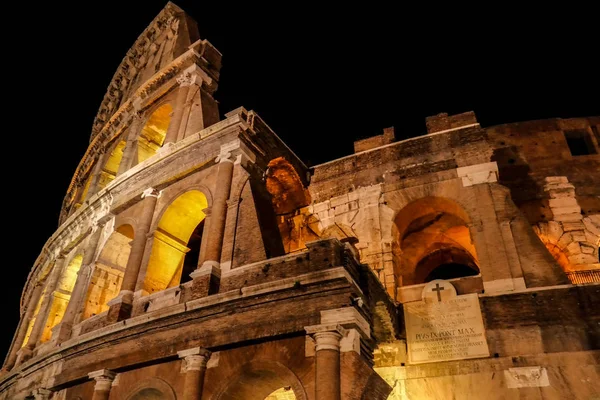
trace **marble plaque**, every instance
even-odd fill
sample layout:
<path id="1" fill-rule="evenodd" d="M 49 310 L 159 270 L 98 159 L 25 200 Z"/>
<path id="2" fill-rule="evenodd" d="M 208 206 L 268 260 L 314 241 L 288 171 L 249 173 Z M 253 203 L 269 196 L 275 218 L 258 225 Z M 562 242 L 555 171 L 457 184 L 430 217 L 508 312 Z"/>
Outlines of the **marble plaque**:
<path id="1" fill-rule="evenodd" d="M 457 296 L 453 286 L 447 281 L 437 280 L 429 283 L 423 290 L 423 300 L 404 304 L 404 315 L 407 335 L 408 353 L 408 360 L 410 364 L 424 363 L 484 357 L 490 356 L 484 328 L 478 297 L 477 293 Z"/>

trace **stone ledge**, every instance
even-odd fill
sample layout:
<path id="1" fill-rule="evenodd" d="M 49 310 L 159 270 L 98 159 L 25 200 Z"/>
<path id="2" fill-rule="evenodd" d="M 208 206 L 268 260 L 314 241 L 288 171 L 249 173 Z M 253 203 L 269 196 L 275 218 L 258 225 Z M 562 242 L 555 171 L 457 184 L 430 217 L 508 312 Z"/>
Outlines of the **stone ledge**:
<path id="1" fill-rule="evenodd" d="M 305 285 L 342 279 L 353 285 L 362 294 L 359 287 L 343 266 L 327 270 L 315 272 L 278 281 L 279 285 L 268 283 L 246 288 L 246 293 L 237 290 L 211 296 L 172 306 L 147 314 L 124 320 L 81 335 L 76 338 L 69 339 L 51 351 L 40 356 L 36 356 L 21 365 L 9 375 L 13 377 L 35 365 L 35 369 L 28 372 L 30 373 L 61 359 L 61 353 L 68 349 L 79 346 L 98 338 L 119 332 L 154 321 L 177 315 L 182 315 L 189 311 L 205 308 L 216 305 L 221 305 L 250 297 L 289 290 L 297 286 L 296 282 L 300 282 L 300 285 Z M 0 385 L 4 382 L 0 376 Z"/>

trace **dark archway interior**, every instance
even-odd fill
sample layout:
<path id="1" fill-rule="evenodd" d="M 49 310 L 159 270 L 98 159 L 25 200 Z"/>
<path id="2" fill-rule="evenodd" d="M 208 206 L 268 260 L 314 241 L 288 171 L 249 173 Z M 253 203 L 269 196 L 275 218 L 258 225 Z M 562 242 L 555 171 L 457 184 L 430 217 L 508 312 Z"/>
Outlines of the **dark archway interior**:
<path id="1" fill-rule="evenodd" d="M 444 279 L 444 280 L 477 275 L 478 271 L 464 264 L 452 263 L 447 264 L 443 264 L 435 268 L 425 279 L 425 283 L 438 279 Z"/>
<path id="2" fill-rule="evenodd" d="M 400 277 L 402 286 L 406 286 L 424 283 L 438 275 L 451 278 L 461 276 L 473 275 L 472 271 L 457 267 L 451 268 L 444 267 L 430 277 L 429 276 L 435 269 L 445 264 L 461 264 L 471 268 L 478 273 L 477 262 L 477 255 L 469 226 L 470 218 L 461 205 L 450 199 L 439 197 L 428 196 L 411 202 L 399 211 L 394 220 L 396 231 L 394 232 L 395 240 L 392 248 L 395 273 Z"/>
<path id="3" fill-rule="evenodd" d="M 185 255 L 184 264 L 182 270 L 181 283 L 187 282 L 191 280 L 190 274 L 196 270 L 198 266 L 202 236 L 205 224 L 205 219 L 203 219 L 197 226 L 194 230 L 186 246 L 191 250 Z"/>
<path id="4" fill-rule="evenodd" d="M 418 283 L 425 283 L 435 279 L 451 279 L 463 277 L 472 276 L 479 274 L 479 269 L 472 257 L 467 251 L 454 247 L 444 247 L 433 252 L 421 259 L 417 265 L 415 272 Z"/>

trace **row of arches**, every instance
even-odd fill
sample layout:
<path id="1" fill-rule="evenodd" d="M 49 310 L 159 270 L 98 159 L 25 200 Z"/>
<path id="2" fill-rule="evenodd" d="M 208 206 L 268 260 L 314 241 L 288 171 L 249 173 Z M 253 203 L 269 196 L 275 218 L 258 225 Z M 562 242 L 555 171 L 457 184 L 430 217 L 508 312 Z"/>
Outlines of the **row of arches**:
<path id="1" fill-rule="evenodd" d="M 303 385 L 294 373 L 280 363 L 268 361 L 258 363 L 252 362 L 245 364 L 240 368 L 242 372 L 224 381 L 224 385 L 219 393 L 212 397 L 221 400 L 239 399 L 254 400 L 300 400 L 308 398 Z M 177 398 L 176 392 L 168 382 L 158 377 L 152 377 L 141 381 L 132 388 L 128 388 L 123 397 L 128 400 L 173 400 Z M 258 368 L 256 364 L 264 364 Z"/>
<path id="2" fill-rule="evenodd" d="M 170 103 L 164 103 L 156 108 L 148 117 L 139 133 L 132 132 L 138 136 L 132 142 L 135 148 L 127 148 L 128 143 L 125 136 L 122 136 L 108 145 L 108 156 L 104 158 L 100 158 L 98 168 L 90 173 L 86 179 L 80 192 L 76 194 L 77 198 L 76 204 L 81 204 L 88 198 L 91 192 L 95 193 L 103 189 L 107 186 L 116 178 L 118 174 L 148 159 L 157 153 L 164 144 L 171 120 L 173 109 Z M 130 153 L 129 157 L 125 156 L 126 151 Z M 121 165 L 125 161 L 129 165 Z M 131 132 L 126 132 L 125 135 L 129 135 Z"/>
<path id="3" fill-rule="evenodd" d="M 153 233 L 151 249 L 144 280 L 143 289 L 149 294 L 173 287 L 190 280 L 189 274 L 194 271 L 199 263 L 206 215 L 204 211 L 208 206 L 207 196 L 199 190 L 191 190 L 177 196 L 160 214 L 157 226 Z M 93 265 L 87 286 L 83 294 L 79 322 L 109 310 L 108 302 L 119 294 L 129 258 L 135 233 L 134 227 L 127 223 L 117 226 L 102 245 Z M 29 321 L 26 335 L 21 347 L 26 345 L 40 310 L 44 298 L 48 298 L 49 303 L 43 332 L 39 340 L 43 343 L 52 338 L 52 329 L 61 322 L 71 298 L 84 258 L 84 253 L 75 251 L 66 264 L 62 267 L 56 284 L 53 289 L 46 286 L 35 306 L 35 310 Z M 47 280 L 48 271 L 40 275 L 39 282 Z M 51 270 L 56 265 L 50 265 L 47 270 Z"/>
<path id="4" fill-rule="evenodd" d="M 448 199 L 436 197 L 426 197 L 410 203 L 395 215 L 393 253 L 403 286 L 428 282 L 434 279 L 448 279 L 479 274 L 477 254 L 469 230 L 470 218 L 460 205 Z M 179 285 L 190 279 L 190 274 L 200 265 L 206 216 L 205 211 L 209 206 L 207 196 L 199 190 L 190 190 L 177 196 L 158 216 L 151 238 L 151 246 L 143 280 L 143 290 L 149 295 Z M 108 302 L 119 294 L 135 235 L 134 227 L 128 223 L 116 227 L 102 246 L 94 263 L 84 296 L 80 319 L 84 320 L 109 310 Z M 51 297 L 51 302 L 41 342 L 51 339 L 52 330 L 61 320 L 68 305 L 83 258 L 83 254 L 76 254 L 67 264 Z M 37 311 L 31 319 L 29 330 L 37 317 Z"/>
<path id="5" fill-rule="evenodd" d="M 435 279 L 450 279 L 477 275 L 481 272 L 478 254 L 472 237 L 473 221 L 463 207 L 455 201 L 447 198 L 427 196 L 408 203 L 395 214 L 392 227 L 394 239 L 392 245 L 397 287 L 425 283 Z M 201 258 L 206 218 L 205 210 L 210 206 L 207 197 L 201 190 L 190 190 L 175 197 L 158 216 L 152 235 L 152 244 L 143 279 L 143 290 L 150 294 L 174 287 L 189 280 L 190 273 L 202 262 Z M 106 242 L 95 263 L 93 273 L 87 288 L 82 319 L 86 319 L 108 310 L 107 303 L 119 293 L 135 233 L 131 225 L 125 224 L 117 227 Z M 68 303 L 82 258 L 79 254 L 73 258 L 66 267 L 54 293 L 42 341 L 48 340 L 53 327 L 59 323 Z M 27 331 L 30 331 L 39 311 L 41 303 L 37 303 Z M 277 201 L 284 199 L 284 195 L 274 196 Z M 320 238 L 328 236 L 325 231 Z"/>

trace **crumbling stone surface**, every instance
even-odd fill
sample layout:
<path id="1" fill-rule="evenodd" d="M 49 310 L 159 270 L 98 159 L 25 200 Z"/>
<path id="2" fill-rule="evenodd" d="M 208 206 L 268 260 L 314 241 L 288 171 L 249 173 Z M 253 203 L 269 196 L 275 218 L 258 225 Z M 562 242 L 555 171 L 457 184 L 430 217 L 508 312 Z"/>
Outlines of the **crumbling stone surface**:
<path id="1" fill-rule="evenodd" d="M 32 269 L 21 299 L 22 319 L 0 376 L 0 399 L 27 398 L 92 398 L 129 399 L 151 394 L 168 398 L 189 398 L 191 385 L 196 399 L 263 399 L 282 388 L 299 399 L 354 399 L 459 398 L 479 399 L 527 397 L 536 389 L 543 398 L 593 398 L 600 395 L 598 380 L 600 265 L 597 258 L 600 241 L 600 117 L 532 121 L 481 128 L 473 111 L 457 115 L 440 114 L 426 118 L 427 134 L 396 142 L 394 128 L 385 128 L 382 134 L 355 142 L 355 153 L 308 169 L 255 112 L 239 107 L 221 121 L 213 94 L 218 84 L 221 55 L 207 40 L 200 40 L 194 22 L 170 2 L 133 46 L 116 73 L 94 123 L 91 144 L 78 167 L 63 204 L 59 227 L 48 241 Z M 424 285 L 434 279 L 449 280 L 459 294 L 478 298 L 491 357 L 413 365 L 407 359 L 403 304 L 420 300 Z M 166 103 L 172 113 L 161 112 L 162 124 L 146 125 Z M 582 148 L 573 153 L 573 137 Z"/>

